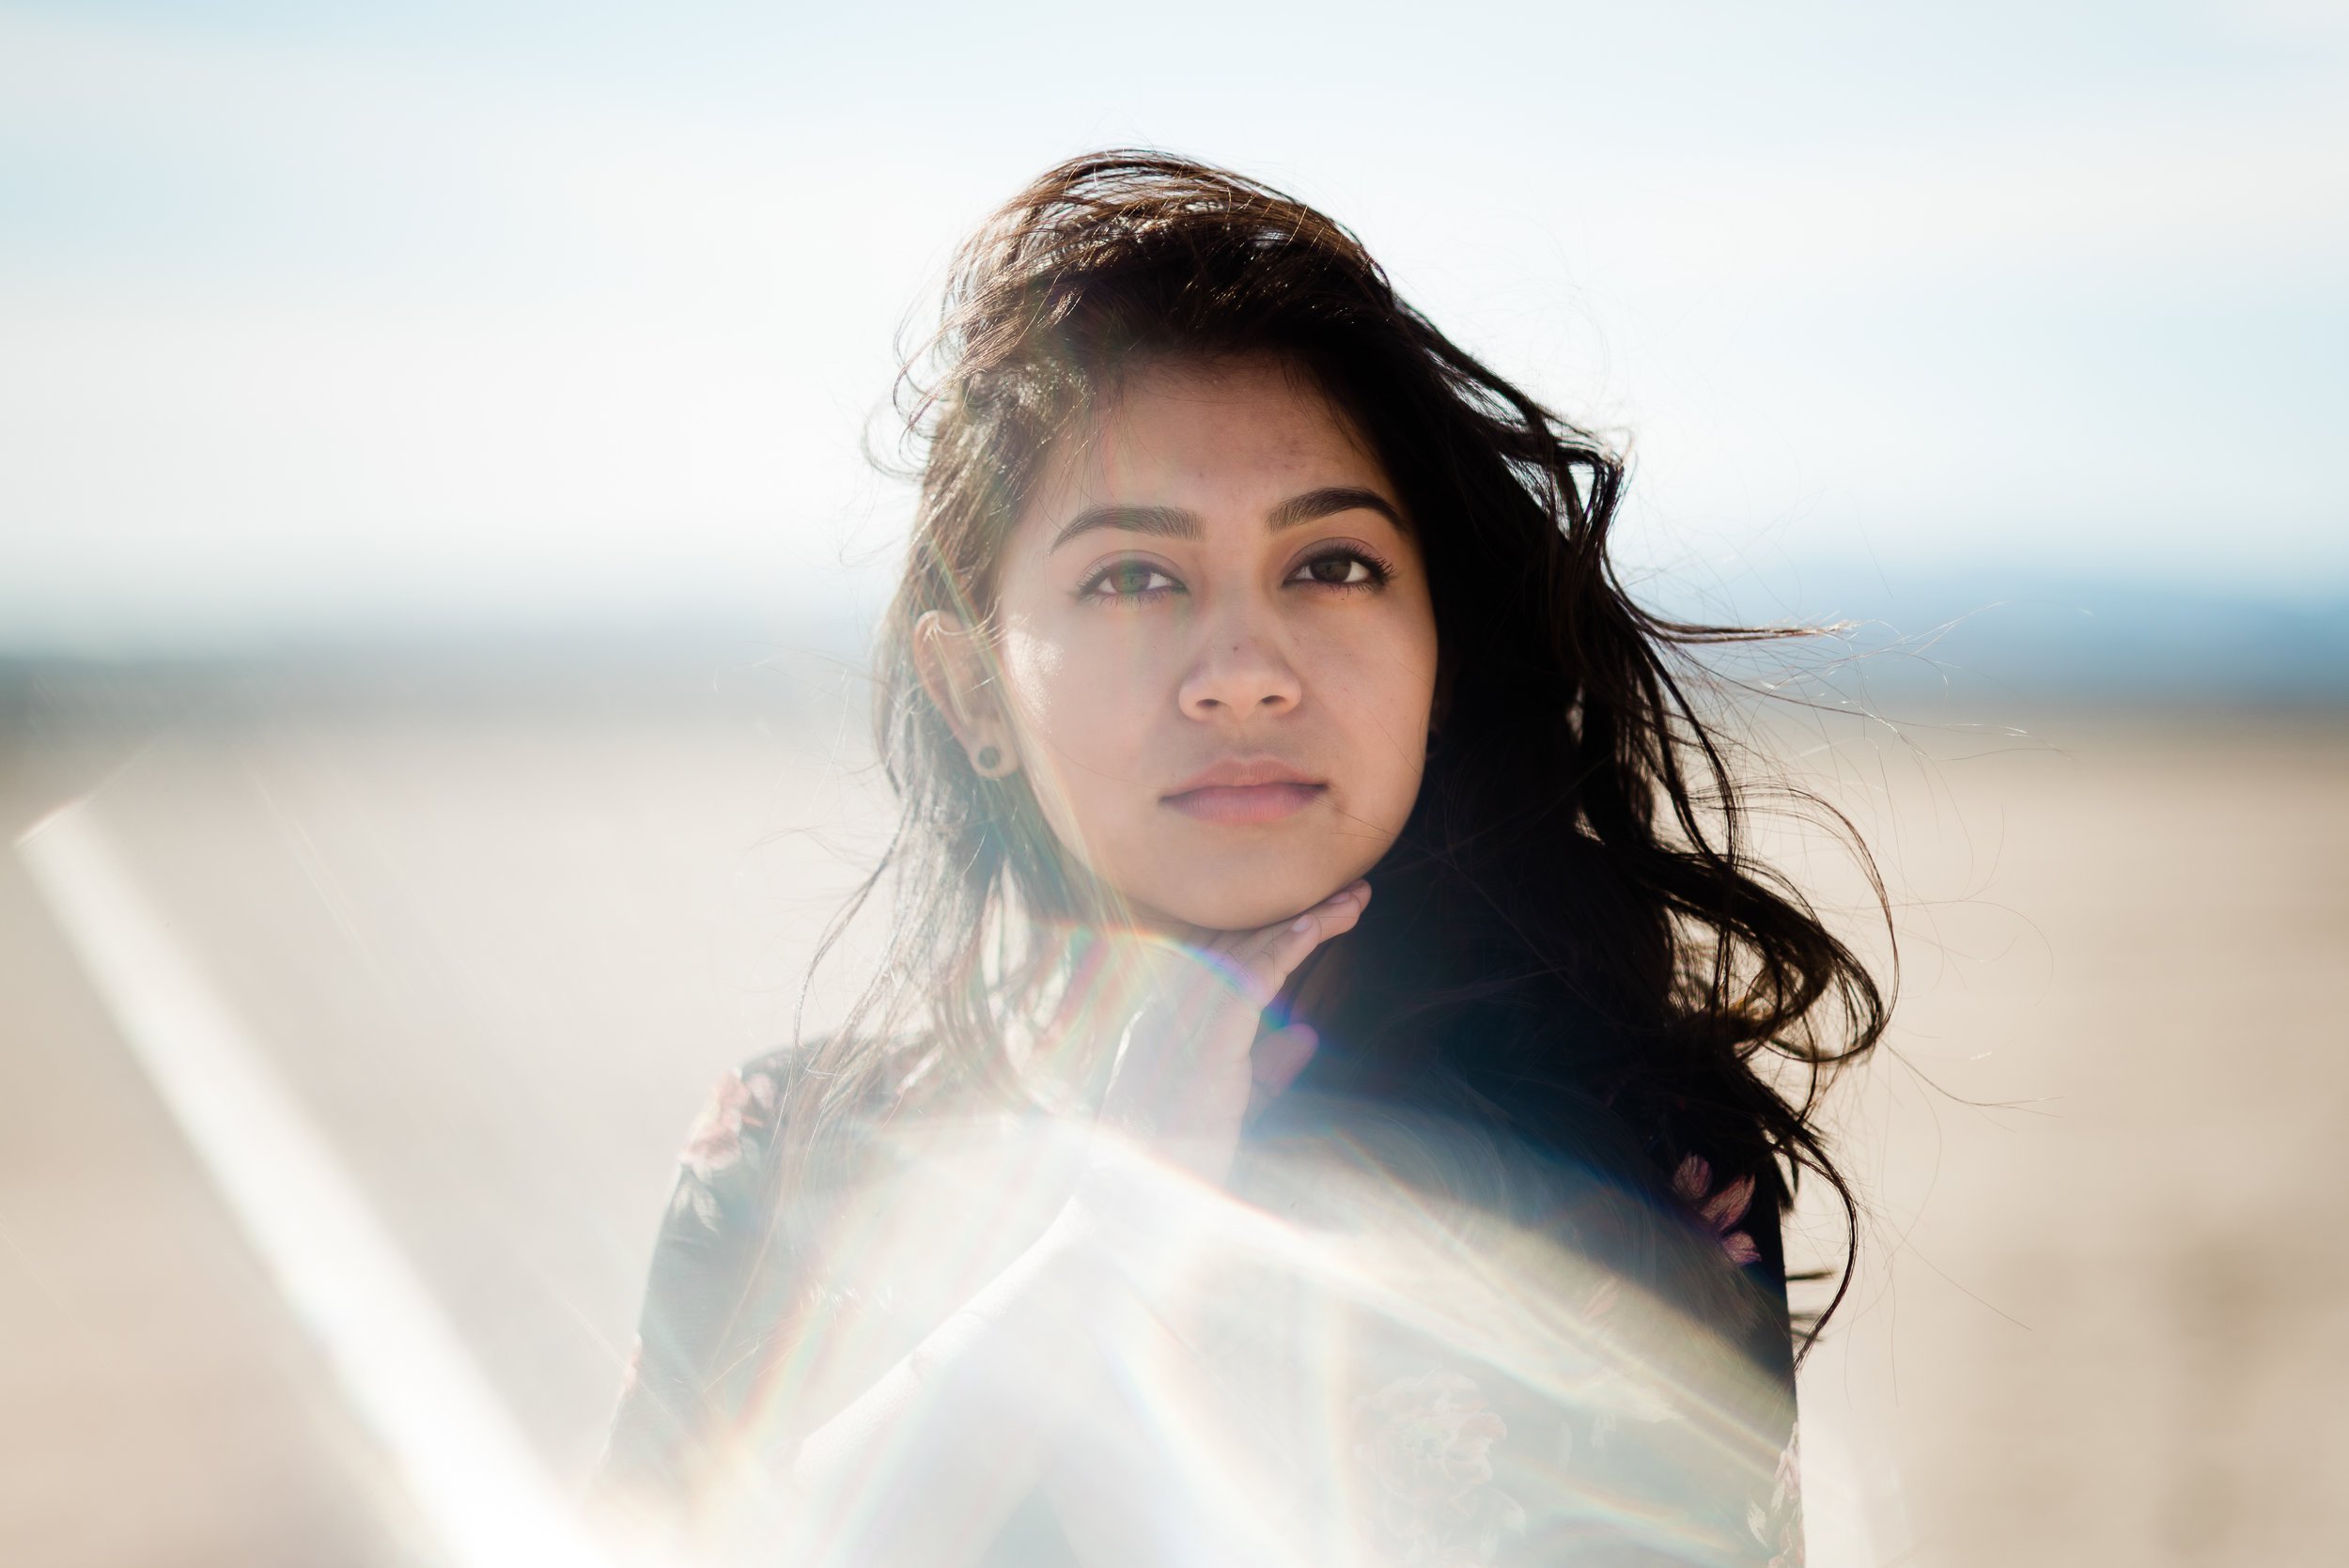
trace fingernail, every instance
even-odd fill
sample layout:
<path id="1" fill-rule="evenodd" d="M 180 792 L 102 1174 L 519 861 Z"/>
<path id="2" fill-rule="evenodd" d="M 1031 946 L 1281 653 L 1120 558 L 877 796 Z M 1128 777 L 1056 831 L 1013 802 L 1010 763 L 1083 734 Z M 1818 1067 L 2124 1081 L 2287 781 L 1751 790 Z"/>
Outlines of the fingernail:
<path id="1" fill-rule="evenodd" d="M 1314 923 L 1311 916 L 1300 916 L 1293 922 L 1290 929 L 1294 932 L 1302 933 L 1310 929 Z"/>

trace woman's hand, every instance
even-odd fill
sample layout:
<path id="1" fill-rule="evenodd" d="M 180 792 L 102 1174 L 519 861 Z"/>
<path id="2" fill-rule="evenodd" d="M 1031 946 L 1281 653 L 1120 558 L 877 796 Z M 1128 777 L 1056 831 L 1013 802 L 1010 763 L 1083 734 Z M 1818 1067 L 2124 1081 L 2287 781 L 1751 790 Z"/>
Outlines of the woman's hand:
<path id="1" fill-rule="evenodd" d="M 1322 943 L 1352 928 L 1370 898 L 1368 882 L 1358 880 L 1299 916 L 1261 929 L 1217 935 L 1196 946 L 1143 937 L 1115 939 L 1103 957 L 1099 980 L 1110 1006 L 1096 1001 L 1084 1010 L 1118 1028 L 1115 1061 L 1100 1113 L 1100 1125 L 1154 1161 L 1220 1185 L 1228 1173 L 1252 1094 L 1259 1087 L 1276 1094 L 1300 1070 L 1315 1045 L 1311 1030 L 1299 1024 L 1258 1037 L 1265 1010 L 1304 958 Z"/>
<path id="2" fill-rule="evenodd" d="M 1055 1223 L 1003 1271 L 876 1382 L 801 1441 L 790 1466 L 797 1496 L 807 1501 L 800 1537 L 831 1554 L 844 1539 L 859 1543 L 858 1561 L 966 1562 L 1062 1452 L 1099 1450 L 1098 1406 L 1104 1354 L 1123 1355 L 1167 1326 L 1137 1288 L 1129 1245 L 1138 1234 L 1111 1159 L 1101 1160 Z M 1058 1027 L 1071 1037 L 1099 1029 L 1117 1048 L 1100 1122 L 1155 1164 L 1174 1164 L 1213 1184 L 1227 1174 L 1253 1086 L 1285 1084 L 1312 1051 L 1311 1031 L 1289 1028 L 1256 1040 L 1264 1011 L 1308 953 L 1354 925 L 1370 894 L 1359 880 L 1297 918 L 1260 930 L 1215 935 L 1195 945 L 1140 935 L 1114 937 L 1085 960 Z M 872 1497 L 919 1498 L 918 1508 L 871 1510 Z"/>

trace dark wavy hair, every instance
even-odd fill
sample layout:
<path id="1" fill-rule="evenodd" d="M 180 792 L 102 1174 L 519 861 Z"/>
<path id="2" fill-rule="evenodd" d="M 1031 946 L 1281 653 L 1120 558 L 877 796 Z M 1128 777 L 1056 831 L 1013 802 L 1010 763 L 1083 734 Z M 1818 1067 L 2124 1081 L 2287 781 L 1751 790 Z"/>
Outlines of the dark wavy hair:
<path id="1" fill-rule="evenodd" d="M 1372 878 L 1379 891 L 1359 929 L 1310 960 L 1291 989 L 1327 1041 L 1299 1087 L 1456 1111 L 1654 1199 L 1689 1153 L 1759 1178 L 1766 1202 L 1782 1206 L 1806 1172 L 1835 1188 L 1856 1248 L 1858 1210 L 1814 1120 L 1826 1078 L 1877 1041 L 1887 1023 L 1887 994 L 1796 888 L 1751 855 L 1746 794 L 1719 722 L 1700 715 L 1704 644 L 1786 634 L 1659 619 L 1632 600 L 1608 555 L 1626 465 L 1606 442 L 1555 415 L 1453 343 L 1402 299 L 1354 235 L 1313 208 L 1237 174 L 1159 153 L 1119 151 L 1053 167 L 996 213 L 956 256 L 938 333 L 909 362 L 898 401 L 921 481 L 911 551 L 878 649 L 878 744 L 903 814 L 881 863 L 825 939 L 819 965 L 858 910 L 884 888 L 893 911 L 887 955 L 842 1029 L 805 1048 L 790 1091 L 810 1148 L 891 1096 L 910 1066 L 893 1042 L 921 1041 L 914 1068 L 1018 1094 L 1005 1042 L 1066 965 L 1066 924 L 1110 918 L 1102 891 L 1069 874 L 1024 780 L 978 777 L 915 677 L 911 629 L 932 610 L 987 628 L 998 555 L 1054 442 L 1076 432 L 1136 366 L 1156 360 L 1272 356 L 1311 378 L 1371 445 L 1406 503 L 1431 585 L 1439 644 L 1439 721 L 1415 812 Z"/>

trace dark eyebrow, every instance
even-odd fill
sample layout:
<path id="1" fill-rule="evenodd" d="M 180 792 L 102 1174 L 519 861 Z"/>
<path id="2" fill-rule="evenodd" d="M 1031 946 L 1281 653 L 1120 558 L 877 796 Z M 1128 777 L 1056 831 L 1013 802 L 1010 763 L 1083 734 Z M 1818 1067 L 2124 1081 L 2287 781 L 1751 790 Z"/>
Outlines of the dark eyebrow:
<path id="1" fill-rule="evenodd" d="M 1196 515 L 1175 507 L 1114 505 L 1096 505 L 1081 512 L 1060 529 L 1048 551 L 1055 550 L 1074 536 L 1092 530 L 1109 528 L 1164 537 L 1197 538 L 1203 530 Z"/>
<path id="2" fill-rule="evenodd" d="M 1327 487 L 1303 493 L 1279 505 L 1268 516 L 1268 526 L 1275 532 L 1301 525 L 1348 510 L 1366 509 L 1382 515 L 1400 531 L 1406 527 L 1396 506 L 1374 491 L 1355 487 Z"/>
<path id="3" fill-rule="evenodd" d="M 1086 508 L 1058 530 L 1047 553 L 1079 535 L 1099 529 L 1113 529 L 1156 536 L 1195 539 L 1204 532 L 1197 515 L 1177 507 L 1108 504 Z M 1383 497 L 1368 489 L 1352 487 L 1326 487 L 1302 493 L 1277 505 L 1268 515 L 1268 528 L 1276 532 L 1299 526 L 1352 509 L 1367 509 L 1384 516 L 1399 530 L 1405 526 L 1397 509 Z"/>

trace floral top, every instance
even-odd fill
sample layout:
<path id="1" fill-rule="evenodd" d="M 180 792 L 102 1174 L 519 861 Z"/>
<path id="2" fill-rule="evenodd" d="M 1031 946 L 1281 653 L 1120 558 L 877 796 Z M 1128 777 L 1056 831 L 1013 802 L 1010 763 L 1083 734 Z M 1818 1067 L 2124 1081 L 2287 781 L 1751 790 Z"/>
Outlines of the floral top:
<path id="1" fill-rule="evenodd" d="M 1521 1228 L 1469 1225 L 1387 1183 L 1298 1176 L 1270 1155 L 1233 1182 L 1256 1209 L 1298 1226 L 1295 1253 L 1264 1250 L 1203 1289 L 1197 1409 L 1228 1409 L 1250 1467 L 1297 1477 L 1346 1521 L 1346 1544 L 1307 1560 L 1376 1568 L 1474 1568 L 1518 1563 L 1798 1565 L 1802 1559 L 1791 1360 L 1777 1214 L 1756 1203 L 1757 1175 L 1720 1176 L 1702 1156 L 1682 1158 L 1665 1184 L 1689 1232 L 1716 1251 L 1721 1299 L 1746 1303 L 1725 1332 Z M 919 1342 L 968 1292 L 920 1283 L 950 1239 L 981 1281 L 1023 1246 L 1017 1181 L 963 1169 L 918 1195 L 860 1188 L 829 1195 L 820 1222 L 773 1188 L 787 1061 L 774 1055 L 726 1076 L 687 1138 L 597 1491 L 617 1513 L 663 1518 L 698 1550 L 734 1560 L 714 1540 L 760 1539 L 754 1507 L 723 1496 L 794 1414 L 835 1408 Z M 986 1561 L 1040 1568 L 1077 1560 L 1041 1493 L 1006 1525 Z M 883 1154 L 890 1179 L 918 1180 L 976 1156 L 966 1126 L 955 1144 Z"/>

